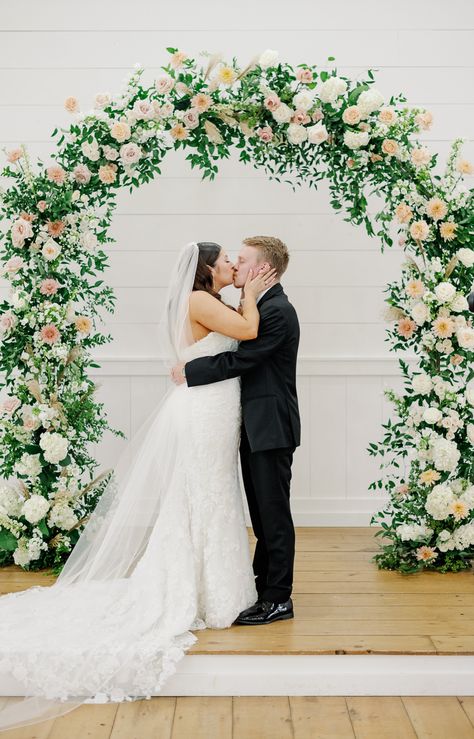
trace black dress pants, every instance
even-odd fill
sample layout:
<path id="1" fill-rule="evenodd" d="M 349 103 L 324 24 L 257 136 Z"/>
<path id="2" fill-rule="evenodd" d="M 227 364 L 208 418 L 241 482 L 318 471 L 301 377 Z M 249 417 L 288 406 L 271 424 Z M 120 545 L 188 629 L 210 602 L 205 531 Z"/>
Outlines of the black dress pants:
<path id="1" fill-rule="evenodd" d="M 252 525 L 257 541 L 253 562 L 253 568 L 256 579 L 256 589 L 262 600 L 280 603 L 287 601 L 292 591 L 295 543 L 295 535 L 290 506 L 291 466 L 295 447 L 283 448 L 251 452 L 247 434 L 243 423 L 241 433 L 240 455 L 243 479 Z"/>

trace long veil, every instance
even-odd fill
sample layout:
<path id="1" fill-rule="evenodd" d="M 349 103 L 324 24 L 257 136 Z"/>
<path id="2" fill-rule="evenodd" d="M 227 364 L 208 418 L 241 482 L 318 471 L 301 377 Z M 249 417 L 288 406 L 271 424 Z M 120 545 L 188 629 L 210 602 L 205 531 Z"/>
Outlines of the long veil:
<path id="1" fill-rule="evenodd" d="M 5 695 L 5 687 L 16 681 L 24 697 L 0 710 L 0 731 L 58 717 L 85 703 L 133 700 L 150 696 L 174 671 L 176 662 L 197 638 L 188 630 L 192 615 L 187 611 L 184 593 L 182 611 L 167 616 L 165 590 L 167 543 L 176 533 L 160 528 L 159 514 L 182 485 L 180 457 L 185 436 L 184 414 L 176 424 L 176 403 L 169 407 L 169 396 L 181 390 L 172 385 L 164 398 L 153 406 L 133 438 L 127 442 L 108 484 L 57 580 L 52 587 L 36 586 L 0 597 L 0 694 Z M 197 242 L 190 242 L 181 250 L 170 280 L 164 313 L 160 325 L 159 352 L 167 368 L 179 360 L 184 349 L 193 342 L 188 315 L 189 296 L 192 290 L 199 252 Z M 145 552 L 158 563 L 156 579 L 141 577 L 140 565 Z M 149 606 L 142 609 L 133 607 L 137 602 Z M 24 653 L 18 658 L 19 640 Z M 152 677 L 155 666 L 158 677 L 154 683 Z M 179 507 L 177 503 L 177 524 L 179 528 Z"/>

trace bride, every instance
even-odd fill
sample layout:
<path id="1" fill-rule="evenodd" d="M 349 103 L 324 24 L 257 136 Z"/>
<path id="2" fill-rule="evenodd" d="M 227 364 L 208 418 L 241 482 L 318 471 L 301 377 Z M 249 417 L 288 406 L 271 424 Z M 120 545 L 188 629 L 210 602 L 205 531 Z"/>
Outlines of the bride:
<path id="1" fill-rule="evenodd" d="M 137 700 L 158 693 L 186 651 L 197 639 L 192 630 L 229 627 L 241 611 L 253 604 L 257 596 L 250 557 L 238 475 L 238 450 L 240 435 L 240 378 L 199 387 L 173 386 L 162 401 L 147 417 L 136 436 L 129 442 L 97 506 L 53 587 L 37 586 L 0 597 L 0 689 L 14 685 L 24 698 L 8 704 L 0 713 L 0 731 L 63 715 L 81 704 Z M 265 270 L 247 279 L 241 308 L 238 312 L 224 303 L 218 291 L 233 283 L 233 267 L 223 249 L 213 242 L 191 242 L 181 251 L 170 282 L 162 326 L 164 355 L 169 364 L 236 349 L 239 341 L 256 337 L 260 318 L 255 302 L 259 294 L 274 284 L 274 271 Z"/>

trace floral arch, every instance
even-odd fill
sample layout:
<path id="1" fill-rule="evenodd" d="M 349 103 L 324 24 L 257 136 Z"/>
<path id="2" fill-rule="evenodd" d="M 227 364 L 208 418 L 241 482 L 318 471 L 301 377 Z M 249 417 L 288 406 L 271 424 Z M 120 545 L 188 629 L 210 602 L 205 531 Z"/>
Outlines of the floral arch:
<path id="1" fill-rule="evenodd" d="M 141 85 L 142 68 L 138 67 L 118 95 L 98 94 L 92 111 L 81 114 L 76 97 L 67 98 L 64 106 L 75 117 L 69 128 L 53 131 L 58 143 L 50 164 L 32 163 L 24 147 L 6 152 L 8 162 L 2 174 L 12 182 L 1 194 L 1 218 L 7 220 L 3 235 L 2 274 L 10 281 L 10 297 L 0 305 L 1 366 L 5 379 L 0 422 L 2 484 L 0 488 L 0 565 L 14 562 L 28 570 L 48 566 L 58 571 L 75 544 L 112 471 L 94 477 L 98 464 L 88 453 L 88 443 L 99 441 L 106 428 L 121 437 L 125 434 L 109 426 L 103 404 L 94 401 L 94 384 L 86 373 L 94 364 L 90 349 L 111 340 L 95 326 L 101 308 L 113 313 L 116 296 L 97 276 L 108 266 L 104 246 L 112 241 L 108 233 L 118 187 L 136 188 L 160 174 L 160 162 L 172 149 L 190 149 L 186 159 L 208 179 L 218 173 L 218 162 L 236 147 L 241 161 L 263 169 L 270 178 L 296 186 L 304 182 L 315 187 L 324 178 L 329 184 L 332 207 L 379 239 L 382 251 L 393 244 L 393 222 L 406 257 L 399 280 L 386 286 L 387 338 L 393 351 L 410 349 L 416 356 L 416 368 L 398 359 L 406 386 L 402 395 L 385 391 L 394 406 L 394 419 L 385 424 L 382 441 L 370 444 L 368 453 L 381 456 L 381 478 L 369 487 L 390 493 L 388 507 L 373 517 L 389 540 L 374 558 L 379 567 L 411 572 L 424 568 L 455 571 L 469 567 L 474 553 L 474 327 L 469 303 L 474 274 L 473 191 L 464 185 L 464 176 L 474 173 L 472 165 L 460 157 L 461 140 L 454 141 L 443 177 L 435 173 L 436 155 L 416 140 L 416 133 L 432 125 L 429 111 L 404 107 L 401 94 L 386 101 L 375 88 L 372 70 L 358 83 L 306 63 L 294 67 L 278 60 L 278 53 L 268 49 L 244 68 L 207 54 L 206 68 L 175 48 L 168 48 L 169 62 L 150 87 Z M 367 206 L 370 194 L 380 196 L 380 207 L 372 214 Z"/>

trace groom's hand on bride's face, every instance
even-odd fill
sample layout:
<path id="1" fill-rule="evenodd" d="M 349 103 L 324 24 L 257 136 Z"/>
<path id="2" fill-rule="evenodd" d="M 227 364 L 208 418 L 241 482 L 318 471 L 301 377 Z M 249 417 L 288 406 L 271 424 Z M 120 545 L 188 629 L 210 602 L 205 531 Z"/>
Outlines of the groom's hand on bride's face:
<path id="1" fill-rule="evenodd" d="M 183 369 L 186 363 L 179 363 L 172 368 L 171 373 L 171 377 L 173 381 L 176 385 L 180 385 L 185 384 L 186 380 L 183 374 Z"/>

